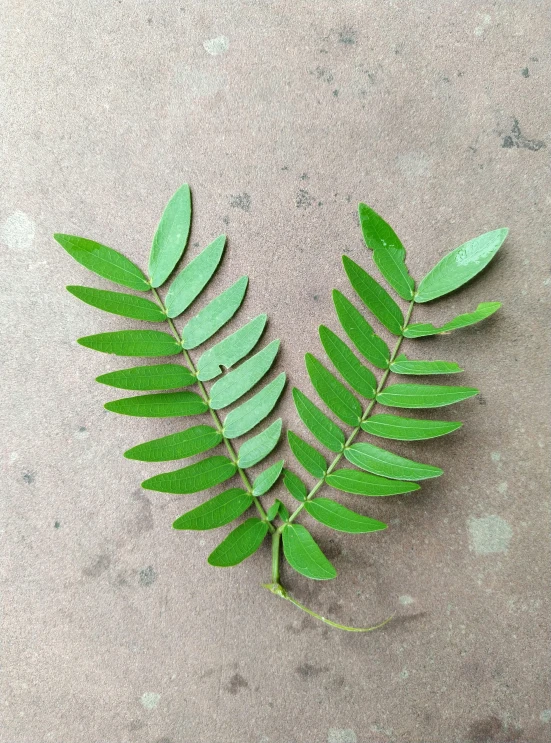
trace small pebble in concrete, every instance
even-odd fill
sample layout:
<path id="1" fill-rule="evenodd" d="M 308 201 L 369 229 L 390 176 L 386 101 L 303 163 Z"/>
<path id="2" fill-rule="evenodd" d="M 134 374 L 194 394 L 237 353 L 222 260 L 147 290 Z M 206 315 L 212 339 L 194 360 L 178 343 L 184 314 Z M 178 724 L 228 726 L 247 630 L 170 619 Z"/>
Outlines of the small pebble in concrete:
<path id="1" fill-rule="evenodd" d="M 212 39 L 206 40 L 203 42 L 203 46 L 206 51 L 211 55 L 215 56 L 226 52 L 229 47 L 229 39 L 225 36 L 221 35 Z"/>
<path id="2" fill-rule="evenodd" d="M 547 723 L 551 722 L 551 709 L 547 709 L 547 710 L 542 711 L 540 715 L 540 721 L 544 723 Z"/>
<path id="3" fill-rule="evenodd" d="M 28 250 L 32 245 L 35 234 L 35 223 L 30 217 L 21 211 L 15 211 L 4 223 L 0 235 L 1 241 L 9 248 L 15 250 Z"/>
<path id="4" fill-rule="evenodd" d="M 468 520 L 468 525 L 470 549 L 478 555 L 484 555 L 507 552 L 513 533 L 512 527 L 507 521 L 496 515 L 491 515 L 479 518 L 471 517 Z"/>
<path id="5" fill-rule="evenodd" d="M 141 697 L 140 701 L 143 707 L 147 710 L 152 710 L 157 708 L 161 698 L 160 694 L 152 692 L 145 692 Z"/>
<path id="6" fill-rule="evenodd" d="M 342 729 L 332 728 L 328 730 L 327 743 L 357 743 L 358 739 L 355 733 L 352 729 Z"/>
<path id="7" fill-rule="evenodd" d="M 414 603 L 414 598 L 409 595 L 403 595 L 399 597 L 399 600 L 400 604 L 405 606 Z"/>

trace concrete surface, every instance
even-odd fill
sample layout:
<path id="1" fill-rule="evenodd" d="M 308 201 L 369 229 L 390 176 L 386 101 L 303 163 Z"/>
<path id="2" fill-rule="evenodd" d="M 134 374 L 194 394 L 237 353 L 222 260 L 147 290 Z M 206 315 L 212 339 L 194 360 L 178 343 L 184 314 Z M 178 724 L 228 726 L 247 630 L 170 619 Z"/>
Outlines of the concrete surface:
<path id="1" fill-rule="evenodd" d="M 3 282 L 3 593 L 2 743 L 506 743 L 543 743 L 551 738 L 551 699 L 547 683 L 549 624 L 548 384 L 545 369 L 549 282 L 549 3 L 530 0 L 486 2 L 204 2 L 127 0 L 28 2 L 4 0 L 1 7 L 3 96 L 1 209 Z M 285 571 L 284 581 L 300 600 L 342 621 L 363 624 L 399 613 L 386 629 L 366 636 L 331 631 L 258 587 L 269 575 L 268 547 L 240 567 L 219 572 L 205 563 L 221 533 L 182 534 L 171 531 L 171 521 L 185 509 L 180 498 L 140 491 L 139 481 L 160 469 L 122 459 L 125 448 L 176 429 L 177 423 L 127 419 L 103 411 L 102 403 L 117 396 L 93 382 L 94 376 L 125 364 L 76 345 L 78 336 L 133 325 L 80 304 L 63 289 L 69 282 L 108 287 L 66 256 L 52 239 L 54 230 L 83 234 L 122 250 L 145 268 L 152 232 L 165 201 L 184 180 L 192 184 L 195 210 L 190 256 L 223 230 L 229 234 L 229 251 L 208 296 L 247 271 L 252 283 L 241 318 L 266 310 L 271 314 L 268 336 L 284 339 L 280 365 L 306 391 L 303 352 L 321 352 L 315 329 L 321 321 L 336 329 L 329 289 L 347 287 L 339 261 L 343 250 L 371 269 L 356 222 L 356 203 L 364 199 L 389 219 L 405 242 L 413 274 L 419 278 L 441 255 L 470 237 L 505 224 L 512 230 L 498 260 L 463 292 L 419 311 L 417 319 L 441 320 L 484 300 L 504 300 L 503 311 L 482 326 L 423 344 L 419 353 L 457 361 L 466 369 L 462 382 L 479 386 L 483 395 L 442 414 L 466 421 L 463 430 L 442 440 L 404 447 L 402 451 L 442 466 L 447 474 L 415 494 L 363 505 L 363 511 L 392 524 L 383 535 L 350 536 L 313 528 L 340 573 L 336 581 L 320 585 Z M 280 412 L 299 431 L 288 388 Z"/>

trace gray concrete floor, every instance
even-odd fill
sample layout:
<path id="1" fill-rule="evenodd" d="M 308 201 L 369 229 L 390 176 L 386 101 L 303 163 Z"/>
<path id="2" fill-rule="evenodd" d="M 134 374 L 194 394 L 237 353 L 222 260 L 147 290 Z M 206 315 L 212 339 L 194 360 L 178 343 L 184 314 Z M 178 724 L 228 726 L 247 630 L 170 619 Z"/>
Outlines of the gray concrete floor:
<path id="1" fill-rule="evenodd" d="M 437 2 L 146 1 L 142 0 L 23 2 L 4 0 L 1 9 L 3 95 L 1 225 L 3 268 L 3 583 L 2 743 L 505 743 L 542 743 L 550 739 L 551 701 L 547 684 L 549 623 L 548 383 L 545 370 L 549 282 L 549 4 L 537 0 Z M 493 265 L 463 292 L 423 309 L 418 319 L 441 320 L 484 300 L 503 300 L 503 310 L 483 325 L 423 345 L 427 356 L 455 360 L 467 370 L 461 381 L 483 392 L 446 415 L 466 421 L 455 436 L 406 448 L 408 453 L 444 467 L 445 475 L 416 494 L 370 504 L 363 511 L 392 524 L 382 535 L 354 536 L 312 529 L 340 572 L 336 581 L 316 584 L 286 570 L 284 580 L 297 597 L 344 622 L 370 623 L 396 610 L 399 616 L 381 632 L 356 636 L 327 629 L 258 587 L 269 575 L 269 548 L 234 570 L 214 570 L 205 562 L 220 533 L 184 534 L 171 531 L 171 521 L 185 509 L 178 498 L 140 490 L 139 482 L 160 468 L 122 459 L 125 448 L 175 429 L 175 423 L 121 418 L 102 409 L 111 394 L 92 380 L 122 362 L 78 347 L 76 337 L 133 325 L 78 303 L 63 287 L 72 283 L 108 287 L 71 260 L 51 238 L 55 230 L 85 235 L 120 249 L 145 268 L 150 240 L 161 209 L 173 191 L 185 180 L 193 186 L 195 213 L 190 256 L 222 231 L 229 234 L 229 250 L 209 296 L 246 271 L 252 280 L 242 316 L 270 312 L 269 336 L 284 339 L 279 364 L 306 391 L 303 352 L 321 352 L 315 329 L 321 321 L 336 329 L 329 290 L 347 287 L 339 258 L 344 251 L 370 270 L 372 264 L 357 227 L 356 202 L 365 200 L 391 221 L 408 248 L 412 273 L 419 278 L 447 251 L 483 231 L 507 224 L 511 235 Z M 279 411 L 297 429 L 289 387 Z"/>

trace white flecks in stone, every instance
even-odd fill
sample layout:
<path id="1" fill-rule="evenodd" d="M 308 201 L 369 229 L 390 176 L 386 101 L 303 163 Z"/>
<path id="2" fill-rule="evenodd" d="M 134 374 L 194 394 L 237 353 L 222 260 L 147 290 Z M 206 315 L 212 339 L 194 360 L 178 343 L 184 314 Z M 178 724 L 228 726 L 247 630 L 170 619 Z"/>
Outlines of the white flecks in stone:
<path id="1" fill-rule="evenodd" d="M 467 522 L 469 534 L 470 549 L 478 555 L 484 555 L 507 552 L 513 533 L 512 527 L 507 521 L 496 515 L 491 515 L 479 518 L 470 517 Z"/>
<path id="2" fill-rule="evenodd" d="M 544 723 L 547 723 L 551 722 L 551 709 L 547 709 L 547 710 L 542 711 L 540 715 L 540 721 Z"/>
<path id="3" fill-rule="evenodd" d="M 492 452 L 491 454 L 491 458 L 493 462 L 500 462 L 501 458 L 501 453 L 499 452 Z"/>
<path id="4" fill-rule="evenodd" d="M 221 54 L 227 51 L 229 47 L 229 39 L 225 36 L 222 35 L 208 40 L 203 41 L 203 45 L 204 49 L 210 54 L 214 56 Z"/>
<path id="5" fill-rule="evenodd" d="M 475 35 L 480 36 L 483 34 L 486 28 L 491 22 L 491 16 L 488 14 L 484 14 L 482 18 L 481 24 L 475 28 L 474 33 Z"/>
<path id="6" fill-rule="evenodd" d="M 17 211 L 7 218 L 2 227 L 0 235 L 1 241 L 9 248 L 15 250 L 28 250 L 32 245 L 35 234 L 35 223 L 30 217 L 21 211 Z"/>
<path id="7" fill-rule="evenodd" d="M 157 708 L 161 698 L 160 694 L 152 692 L 145 692 L 141 697 L 140 701 L 143 707 L 147 710 L 152 710 Z"/>
<path id="8" fill-rule="evenodd" d="M 16 451 L 12 452 L 11 451 L 9 459 L 10 463 L 14 463 L 19 459 L 19 455 L 18 452 L 14 452 Z"/>
<path id="9" fill-rule="evenodd" d="M 327 743 L 357 743 L 357 737 L 355 733 L 352 729 L 342 729 L 332 728 L 328 730 Z"/>
<path id="10" fill-rule="evenodd" d="M 414 598 L 409 595 L 403 595 L 399 597 L 399 600 L 400 604 L 405 606 L 414 603 Z"/>
<path id="11" fill-rule="evenodd" d="M 508 488 L 508 483 L 506 482 L 501 482 L 498 486 L 497 488 L 499 493 L 504 494 L 507 492 Z"/>

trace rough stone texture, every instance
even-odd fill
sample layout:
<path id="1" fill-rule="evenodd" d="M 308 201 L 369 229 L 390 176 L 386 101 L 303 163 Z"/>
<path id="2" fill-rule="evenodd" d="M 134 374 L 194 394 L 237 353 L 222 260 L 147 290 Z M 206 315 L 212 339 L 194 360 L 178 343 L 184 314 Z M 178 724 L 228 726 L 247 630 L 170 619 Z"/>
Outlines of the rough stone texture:
<path id="1" fill-rule="evenodd" d="M 547 685 L 549 617 L 548 387 L 544 366 L 549 305 L 549 4 L 538 0 L 435 2 L 146 1 L 138 0 L 23 2 L 4 0 L 1 11 L 3 97 L 1 201 L 4 347 L 3 360 L 3 640 L 2 743 L 389 743 L 542 743 L 550 739 L 551 701 Z M 466 369 L 462 382 L 480 386 L 482 395 L 441 414 L 466 421 L 463 429 L 449 438 L 394 449 L 444 467 L 445 477 L 426 484 L 418 494 L 365 503 L 346 496 L 342 501 L 391 524 L 389 531 L 371 536 L 351 536 L 312 528 L 340 573 L 336 582 L 314 583 L 285 571 L 284 581 L 300 600 L 342 621 L 363 624 L 398 614 L 384 630 L 360 636 L 329 630 L 258 587 L 269 575 L 269 547 L 240 567 L 219 572 L 205 563 L 221 533 L 183 534 L 170 530 L 172 520 L 201 496 L 172 497 L 140 490 L 139 481 L 160 469 L 121 458 L 127 447 L 177 429 L 177 423 L 122 418 L 105 411 L 101 403 L 118 396 L 93 383 L 94 376 L 125 364 L 76 345 L 78 336 L 134 325 L 80 304 L 63 289 L 69 283 L 108 287 L 66 256 L 51 237 L 55 230 L 86 235 L 118 248 L 145 267 L 150 237 L 165 201 L 184 180 L 193 185 L 195 217 L 189 255 L 224 230 L 229 234 L 229 250 L 208 297 L 246 271 L 252 282 L 241 317 L 270 312 L 268 336 L 285 340 L 278 366 L 308 392 L 302 358 L 307 349 L 321 354 L 316 328 L 321 321 L 336 329 L 329 289 L 347 287 L 339 259 L 343 251 L 371 269 L 357 224 L 356 203 L 364 199 L 390 220 L 408 247 L 412 273 L 420 278 L 446 251 L 481 232 L 506 224 L 512 229 L 502 253 L 482 276 L 458 294 L 419 309 L 417 320 L 439 321 L 484 300 L 504 300 L 502 312 L 481 326 L 419 344 L 419 354 L 458 361 Z M 299 431 L 288 388 L 280 412 Z"/>

